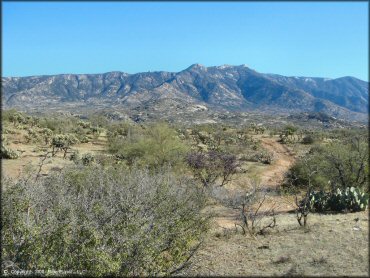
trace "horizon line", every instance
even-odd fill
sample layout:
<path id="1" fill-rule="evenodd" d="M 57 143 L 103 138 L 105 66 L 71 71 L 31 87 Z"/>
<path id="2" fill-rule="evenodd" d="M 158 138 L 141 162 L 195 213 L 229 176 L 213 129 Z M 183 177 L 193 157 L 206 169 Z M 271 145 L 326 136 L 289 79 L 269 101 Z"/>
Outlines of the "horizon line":
<path id="1" fill-rule="evenodd" d="M 348 75 L 337 77 L 330 77 L 314 76 L 292 75 L 285 75 L 277 73 L 264 73 L 257 71 L 250 67 L 245 64 L 237 65 L 224 64 L 220 65 L 208 66 L 198 63 L 194 63 L 189 66 L 179 71 L 155 70 L 141 71 L 133 73 L 129 73 L 125 71 L 119 70 L 115 70 L 103 72 L 91 73 L 65 73 L 43 74 L 30 75 L 18 76 L 2 76 L 2 78 L 17 78 L 38 77 L 49 76 L 72 75 L 102 75 L 112 73 L 122 73 L 126 74 L 131 75 L 146 73 L 158 73 L 162 72 L 173 73 L 179 73 L 193 67 L 215 68 L 228 67 L 244 67 L 257 72 L 257 73 L 269 75 L 276 75 L 293 78 L 295 77 L 302 78 L 314 78 L 331 79 L 331 80 L 343 78 L 354 78 L 366 82 L 370 82 L 354 76 Z"/>

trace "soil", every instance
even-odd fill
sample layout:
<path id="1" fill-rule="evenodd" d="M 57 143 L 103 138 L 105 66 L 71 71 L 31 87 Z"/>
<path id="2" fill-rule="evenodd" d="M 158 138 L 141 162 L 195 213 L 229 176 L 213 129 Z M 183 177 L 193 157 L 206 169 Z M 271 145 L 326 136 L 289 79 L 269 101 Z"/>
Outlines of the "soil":
<path id="1" fill-rule="evenodd" d="M 308 227 L 299 227 L 295 213 L 291 213 L 294 208 L 293 197 L 284 197 L 273 193 L 279 187 L 286 173 L 296 159 L 295 153 L 288 146 L 280 144 L 276 138 L 260 138 L 263 147 L 274 154 L 274 160 L 272 164 L 259 169 L 258 174 L 261 187 L 271 189 L 260 211 L 266 211 L 274 205 L 275 209 L 277 226 L 272 229 L 267 229 L 264 235 L 250 236 L 247 231 L 246 235 L 237 224 L 241 224 L 240 217 L 240 211 L 226 206 L 216 201 L 205 210 L 214 214 L 212 227 L 200 248 L 190 260 L 188 265 L 177 275 L 188 276 L 311 276 L 369 276 L 368 230 L 369 211 L 346 214 L 309 214 Z M 235 182 L 225 187 L 225 194 L 232 194 L 238 190 L 246 188 Z M 262 223 L 270 224 L 271 218 L 262 218 Z"/>

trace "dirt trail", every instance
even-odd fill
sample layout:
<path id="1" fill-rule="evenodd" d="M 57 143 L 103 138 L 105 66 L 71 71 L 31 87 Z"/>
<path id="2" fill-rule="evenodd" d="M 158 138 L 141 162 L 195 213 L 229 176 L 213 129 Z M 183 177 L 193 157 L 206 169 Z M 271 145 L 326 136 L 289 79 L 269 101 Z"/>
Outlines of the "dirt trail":
<path id="1" fill-rule="evenodd" d="M 265 170 L 260 177 L 262 185 L 274 188 L 282 182 L 284 178 L 284 175 L 288 170 L 291 166 L 295 160 L 294 155 L 286 146 L 281 144 L 274 139 L 270 138 L 261 138 L 261 142 L 263 147 L 269 151 L 274 154 L 274 160 L 270 167 Z"/>
<path id="2" fill-rule="evenodd" d="M 274 158 L 273 163 L 267 166 L 259 175 L 261 187 L 265 188 L 274 189 L 281 184 L 284 178 L 284 175 L 295 161 L 294 155 L 286 146 L 279 143 L 276 138 L 261 138 L 261 142 L 263 147 L 270 152 L 273 153 Z M 234 228 L 239 212 L 236 210 L 217 204 L 209 208 L 212 212 L 216 214 L 215 221 L 218 227 L 229 229 Z M 279 196 L 269 196 L 263 205 L 268 206 L 277 201 L 280 205 L 276 207 L 276 212 L 282 212 L 294 209 L 289 203 L 283 202 Z M 237 188 L 230 188 L 229 192 Z"/>
<path id="3" fill-rule="evenodd" d="M 276 201 L 280 206 L 276 217 L 278 225 L 270 234 L 254 238 L 236 231 L 235 225 L 238 215 L 238 211 L 226 207 L 219 204 L 206 208 L 218 215 L 215 219 L 217 226 L 210 231 L 202 246 L 191 259 L 189 265 L 179 275 L 186 276 L 299 276 L 314 275 L 318 276 L 333 275 L 340 275 L 359 276 L 368 274 L 368 250 L 365 246 L 368 242 L 368 211 L 354 214 L 336 215 L 320 215 L 316 214 L 310 215 L 310 230 L 300 229 L 294 215 L 282 212 L 289 210 L 283 201 L 283 197 L 270 192 L 267 202 Z M 264 166 L 259 176 L 263 187 L 275 188 L 280 184 L 289 168 L 295 162 L 295 155 L 284 145 L 279 144 L 275 138 L 261 138 L 262 146 L 274 154 L 275 159 L 271 165 Z M 227 194 L 238 188 L 236 184 L 227 187 Z M 339 248 L 347 252 L 337 252 Z M 312 242 L 315 242 L 315 247 L 312 247 Z M 349 255 L 353 260 L 348 260 Z"/>

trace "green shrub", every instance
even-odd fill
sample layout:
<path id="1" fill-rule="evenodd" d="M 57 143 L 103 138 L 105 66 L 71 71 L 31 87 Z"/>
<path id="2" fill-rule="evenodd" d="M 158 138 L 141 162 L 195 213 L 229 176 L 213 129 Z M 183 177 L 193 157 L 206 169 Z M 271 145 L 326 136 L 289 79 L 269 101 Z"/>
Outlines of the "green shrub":
<path id="1" fill-rule="evenodd" d="M 78 139 L 80 143 L 88 143 L 89 142 L 89 138 L 85 135 L 81 135 L 83 136 L 79 136 Z"/>
<path id="2" fill-rule="evenodd" d="M 305 135 L 307 136 L 303 137 L 302 142 L 304 144 L 313 144 L 315 140 L 314 140 L 313 136 L 309 135 Z"/>
<path id="3" fill-rule="evenodd" d="M 72 134 L 58 134 L 54 136 L 53 136 L 51 141 L 51 145 L 53 149 L 52 152 L 54 156 L 58 150 L 60 150 L 64 152 L 64 158 L 65 158 L 67 153 L 70 149 L 72 145 L 79 143 L 79 140 Z"/>
<path id="4" fill-rule="evenodd" d="M 151 176 L 147 170 L 134 169 L 130 171 L 120 168 L 103 168 L 97 165 L 87 167 L 75 166 L 41 179 L 36 182 L 32 179 L 23 179 L 15 181 L 6 180 L 1 201 L 3 206 L 1 222 L 2 226 L 2 261 L 13 265 L 13 269 L 31 270 L 43 269 L 69 270 L 75 272 L 86 270 L 85 275 L 96 276 L 108 275 L 129 276 L 143 276 L 168 275 L 188 259 L 206 227 L 206 220 L 199 214 L 205 203 L 204 195 L 191 180 L 184 178 L 177 178 L 164 169 Z"/>
<path id="5" fill-rule="evenodd" d="M 50 144 L 50 142 L 52 139 L 53 131 L 51 129 L 47 128 L 43 128 L 38 132 L 40 133 L 42 138 L 43 138 L 44 142 L 46 145 Z"/>
<path id="6" fill-rule="evenodd" d="M 117 124 L 113 124 L 108 127 L 108 136 L 109 138 L 113 138 L 118 136 L 127 137 L 131 137 L 131 135 L 136 134 L 139 129 L 138 127 L 130 124 L 126 122 L 121 122 Z"/>
<path id="7" fill-rule="evenodd" d="M 240 160 L 244 161 L 259 162 L 265 164 L 270 164 L 273 162 L 274 158 L 273 154 L 265 150 L 261 151 L 256 151 L 252 150 L 247 154 L 245 154 L 241 156 Z"/>
<path id="8" fill-rule="evenodd" d="M 95 160 L 95 158 L 91 153 L 87 153 L 83 155 L 82 154 L 81 160 L 83 165 L 88 166 L 86 165 L 91 165 Z"/>
<path id="9" fill-rule="evenodd" d="M 311 176 L 312 187 L 317 190 L 335 191 L 338 188 L 344 190 L 348 187 L 357 187 L 366 191 L 368 190 L 368 148 L 366 139 L 353 137 L 347 141 L 335 142 L 325 145 L 313 146 L 308 154 L 304 157 L 298 160 L 292 167 L 287 176 L 287 182 L 299 187 L 308 184 L 309 169 L 316 169 L 315 174 Z"/>
<path id="10" fill-rule="evenodd" d="M 1 143 L 4 144 L 7 142 L 7 136 L 6 138 L 4 131 L 1 135 Z"/>
<path id="11" fill-rule="evenodd" d="M 89 129 L 91 128 L 91 124 L 90 122 L 82 121 L 78 121 L 78 126 L 82 127 L 84 129 Z"/>
<path id="12" fill-rule="evenodd" d="M 53 133 L 57 134 L 59 133 L 60 134 L 75 133 L 76 126 L 77 128 L 78 126 L 78 119 L 74 117 L 65 117 L 67 116 L 61 117 L 60 116 L 56 117 L 51 115 L 49 117 L 41 118 L 38 125 L 43 128 L 47 128 L 53 131 Z"/>
<path id="13" fill-rule="evenodd" d="M 112 155 L 98 154 L 94 156 L 94 158 L 95 162 L 103 166 L 107 166 L 112 165 L 115 163 L 115 160 L 113 156 Z"/>
<path id="14" fill-rule="evenodd" d="M 274 158 L 272 153 L 265 151 L 260 151 L 262 152 L 257 152 L 254 156 L 255 161 L 262 162 L 260 163 L 266 164 L 270 164 L 272 163 Z"/>
<path id="15" fill-rule="evenodd" d="M 5 117 L 11 122 L 12 122 L 14 126 L 25 124 L 27 123 L 26 117 L 25 117 L 23 113 L 18 112 L 15 110 L 9 110 L 6 116 Z"/>
<path id="16" fill-rule="evenodd" d="M 40 132 L 32 128 L 28 127 L 26 127 L 27 134 L 25 135 L 26 143 L 30 143 L 30 142 L 34 143 L 38 143 L 41 139 L 40 136 Z"/>
<path id="17" fill-rule="evenodd" d="M 110 141 L 110 152 L 120 158 L 125 159 L 129 165 L 133 165 L 135 163 L 142 166 L 148 166 L 151 168 L 156 168 L 161 167 L 167 164 L 171 164 L 173 166 L 182 165 L 184 157 L 188 149 L 188 148 L 177 135 L 176 131 L 165 124 L 161 123 L 150 126 L 148 129 L 141 131 L 141 135 L 138 131 L 126 138 L 115 138 Z"/>
<path id="18" fill-rule="evenodd" d="M 79 150 L 75 151 L 71 154 L 70 159 L 72 161 L 76 164 L 78 164 L 81 158 L 80 159 L 80 155 L 78 151 Z"/>
<path id="19" fill-rule="evenodd" d="M 19 154 L 17 151 L 11 149 L 3 144 L 3 141 L 1 144 L 1 154 L 0 152 L 1 159 L 15 159 L 19 158 L 20 155 Z"/>

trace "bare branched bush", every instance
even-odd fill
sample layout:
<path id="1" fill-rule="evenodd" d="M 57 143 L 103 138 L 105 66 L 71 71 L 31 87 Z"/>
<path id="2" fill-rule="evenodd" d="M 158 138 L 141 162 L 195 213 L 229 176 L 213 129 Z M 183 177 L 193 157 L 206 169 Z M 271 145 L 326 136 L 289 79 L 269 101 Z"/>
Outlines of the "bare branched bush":
<path id="1" fill-rule="evenodd" d="M 275 215 L 276 203 L 268 203 L 267 190 L 261 187 L 258 181 L 254 180 L 252 183 L 253 189 L 249 191 L 243 190 L 235 191 L 231 193 L 226 192 L 225 188 L 223 192 L 214 192 L 214 196 L 227 206 L 239 211 L 240 213 L 239 223 L 235 223 L 235 227 L 240 227 L 243 234 L 248 234 L 252 236 L 265 234 L 267 230 L 276 227 L 276 219 Z"/>
<path id="2" fill-rule="evenodd" d="M 266 233 L 267 229 L 271 229 L 276 226 L 275 205 L 269 205 L 268 208 L 262 208 L 265 204 L 267 192 L 250 192 L 245 195 L 244 199 L 241 203 L 239 209 L 240 209 L 242 224 L 234 224 L 241 227 L 244 235 L 248 231 L 249 234 L 253 236 L 257 234 L 262 235 Z M 254 198 L 255 202 L 252 202 Z"/>
<path id="3" fill-rule="evenodd" d="M 301 164 L 303 165 L 306 172 L 306 181 L 298 188 L 295 187 L 296 182 L 299 177 L 294 175 L 290 173 L 289 179 L 290 185 L 290 190 L 295 196 L 294 200 L 294 204 L 296 215 L 297 220 L 299 225 L 305 227 L 307 226 L 308 216 L 312 209 L 311 201 L 310 196 L 314 189 L 313 180 L 315 176 L 318 172 L 318 166 L 313 164 L 310 157 L 305 157 L 301 159 Z M 303 223 L 301 222 L 303 218 Z"/>
<path id="4" fill-rule="evenodd" d="M 230 182 L 232 175 L 236 173 L 237 168 L 239 165 L 235 155 L 221 152 L 214 151 L 210 151 L 206 153 L 200 152 L 195 152 L 189 153 L 186 159 L 187 163 L 192 170 L 195 178 L 201 181 L 204 186 L 209 186 L 215 183 L 218 178 L 222 179 L 221 180 L 220 186 L 223 186 L 229 182 Z"/>

